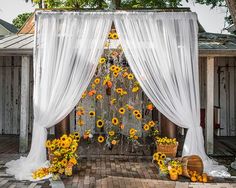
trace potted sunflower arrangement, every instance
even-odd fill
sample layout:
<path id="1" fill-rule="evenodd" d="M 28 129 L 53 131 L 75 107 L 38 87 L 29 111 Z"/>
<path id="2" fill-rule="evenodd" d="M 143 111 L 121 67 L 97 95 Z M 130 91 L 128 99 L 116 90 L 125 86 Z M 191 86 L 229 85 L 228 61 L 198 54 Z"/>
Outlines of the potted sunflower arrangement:
<path id="1" fill-rule="evenodd" d="M 167 159 L 165 154 L 160 152 L 157 152 L 153 154 L 153 162 L 158 165 L 160 175 L 165 175 L 169 174 L 169 178 L 172 180 L 176 181 L 180 175 L 182 175 L 183 170 L 182 169 L 182 165 L 181 161 L 177 160 L 178 159 L 169 160 Z"/>
<path id="2" fill-rule="evenodd" d="M 172 158 L 176 157 L 177 150 L 178 146 L 178 142 L 177 142 L 176 138 L 169 138 L 165 137 L 161 138 L 160 137 L 156 137 L 156 139 L 157 151 L 163 153 L 168 157 Z"/>
<path id="3" fill-rule="evenodd" d="M 52 174 L 53 179 L 57 179 L 62 175 L 71 176 L 72 174 L 72 169 L 77 163 L 78 156 L 76 153 L 80 139 L 80 136 L 78 132 L 74 132 L 73 134 L 68 135 L 64 135 L 58 139 L 51 140 L 47 140 L 46 145 L 47 150 L 48 148 L 49 163 L 48 167 L 41 168 L 32 173 L 33 179 L 41 179 L 46 176 Z"/>

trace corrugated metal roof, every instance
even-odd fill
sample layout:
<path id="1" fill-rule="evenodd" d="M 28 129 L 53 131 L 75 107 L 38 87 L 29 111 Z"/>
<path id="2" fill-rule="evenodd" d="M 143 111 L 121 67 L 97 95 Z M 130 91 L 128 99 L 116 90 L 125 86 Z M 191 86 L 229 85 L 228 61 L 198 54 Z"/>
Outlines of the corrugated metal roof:
<path id="1" fill-rule="evenodd" d="M 231 51 L 232 54 L 232 52 L 236 54 L 236 35 L 222 34 L 209 33 L 203 32 L 205 33 L 199 33 L 198 42 L 200 52 L 201 51 L 208 51 L 206 52 L 213 51 L 219 51 L 222 53 Z M 32 54 L 33 50 L 34 36 L 33 34 L 15 34 L 17 35 L 12 35 L 4 37 L 5 38 L 0 39 L 0 52 L 8 52 L 17 53 L 19 54 L 25 52 Z M 111 42 L 113 47 L 116 47 L 118 43 L 117 42 L 119 41 L 113 41 L 115 42 Z"/>

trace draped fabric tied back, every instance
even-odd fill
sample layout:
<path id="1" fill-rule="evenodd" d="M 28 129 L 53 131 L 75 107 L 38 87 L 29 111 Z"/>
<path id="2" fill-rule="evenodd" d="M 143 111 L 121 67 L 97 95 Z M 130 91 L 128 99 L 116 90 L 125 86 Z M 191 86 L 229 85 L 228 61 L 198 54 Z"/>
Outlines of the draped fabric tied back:
<path id="1" fill-rule="evenodd" d="M 28 156 L 7 163 L 7 173 L 14 175 L 18 180 L 32 180 L 32 172 L 38 168 L 47 165 L 45 144 L 47 137 L 47 129 L 55 125 L 67 116 L 77 104 L 90 82 L 95 72 L 99 58 L 102 54 L 106 38 L 111 27 L 112 21 L 114 21 L 125 55 L 134 74 L 146 94 L 160 112 L 177 125 L 188 129 L 183 150 L 183 155 L 188 155 L 197 154 L 202 158 L 205 164 L 205 171 L 214 170 L 224 170 L 224 167 L 218 166 L 213 166 L 213 161 L 208 158 L 204 149 L 204 140 L 200 123 L 200 106 L 198 68 L 197 25 L 197 18 L 195 13 L 185 13 L 121 12 L 39 12 L 36 13 L 36 30 L 34 54 L 34 90 L 33 101 L 34 115 L 33 132 L 31 148 Z"/>

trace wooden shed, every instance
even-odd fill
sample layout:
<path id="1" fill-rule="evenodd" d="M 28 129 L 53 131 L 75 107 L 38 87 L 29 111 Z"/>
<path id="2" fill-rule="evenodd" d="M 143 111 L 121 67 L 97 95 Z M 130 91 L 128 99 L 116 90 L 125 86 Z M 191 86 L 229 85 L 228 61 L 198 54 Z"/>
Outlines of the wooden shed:
<path id="1" fill-rule="evenodd" d="M 236 50 L 236 36 L 231 35 L 208 33 L 203 30 L 199 34 L 199 61 L 200 83 L 201 102 L 202 114 L 202 126 L 204 127 L 206 143 L 206 149 L 209 154 L 213 153 L 214 139 L 214 123 L 219 123 L 218 131 L 220 136 L 236 136 Z M 33 87 L 33 60 L 34 24 L 32 20 L 27 23 L 18 34 L 4 37 L 0 41 L 0 128 L 0 134 L 20 134 L 20 152 L 26 152 L 28 149 L 28 133 L 31 133 L 33 116 L 32 101 Z M 218 106 L 218 114 L 214 112 L 214 106 Z M 72 113 L 71 127 L 74 123 Z M 214 121 L 214 114 L 216 120 Z"/>

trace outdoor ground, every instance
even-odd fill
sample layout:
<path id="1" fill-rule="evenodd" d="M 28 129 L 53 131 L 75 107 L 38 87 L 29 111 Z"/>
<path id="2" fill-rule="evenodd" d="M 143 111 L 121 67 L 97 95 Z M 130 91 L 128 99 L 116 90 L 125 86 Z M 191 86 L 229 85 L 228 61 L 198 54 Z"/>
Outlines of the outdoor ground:
<path id="1" fill-rule="evenodd" d="M 49 180 L 37 182 L 21 181 L 17 181 L 11 176 L 6 174 L 4 164 L 10 160 L 19 158 L 19 154 L 17 154 L 18 146 L 18 137 L 14 136 L 0 136 L 0 188 L 8 188 L 6 187 L 14 188 L 31 187 L 29 188 L 38 187 L 58 187 L 58 184 L 64 184 L 67 188 L 73 187 L 90 188 L 90 187 L 113 188 L 142 188 L 156 187 L 165 188 L 229 188 L 227 187 L 236 188 L 236 179 L 215 179 L 211 182 L 206 184 L 192 183 L 186 178 L 182 178 L 177 182 L 169 181 L 167 177 L 160 177 L 156 167 L 151 161 L 151 157 L 145 156 L 105 155 L 90 155 L 89 157 L 81 156 L 78 169 L 75 169 L 75 172 L 73 176 L 68 178 L 62 178 L 62 181 L 58 182 L 50 182 Z M 230 164 L 234 156 L 229 156 L 224 159 L 218 155 L 218 161 L 225 163 Z"/>

